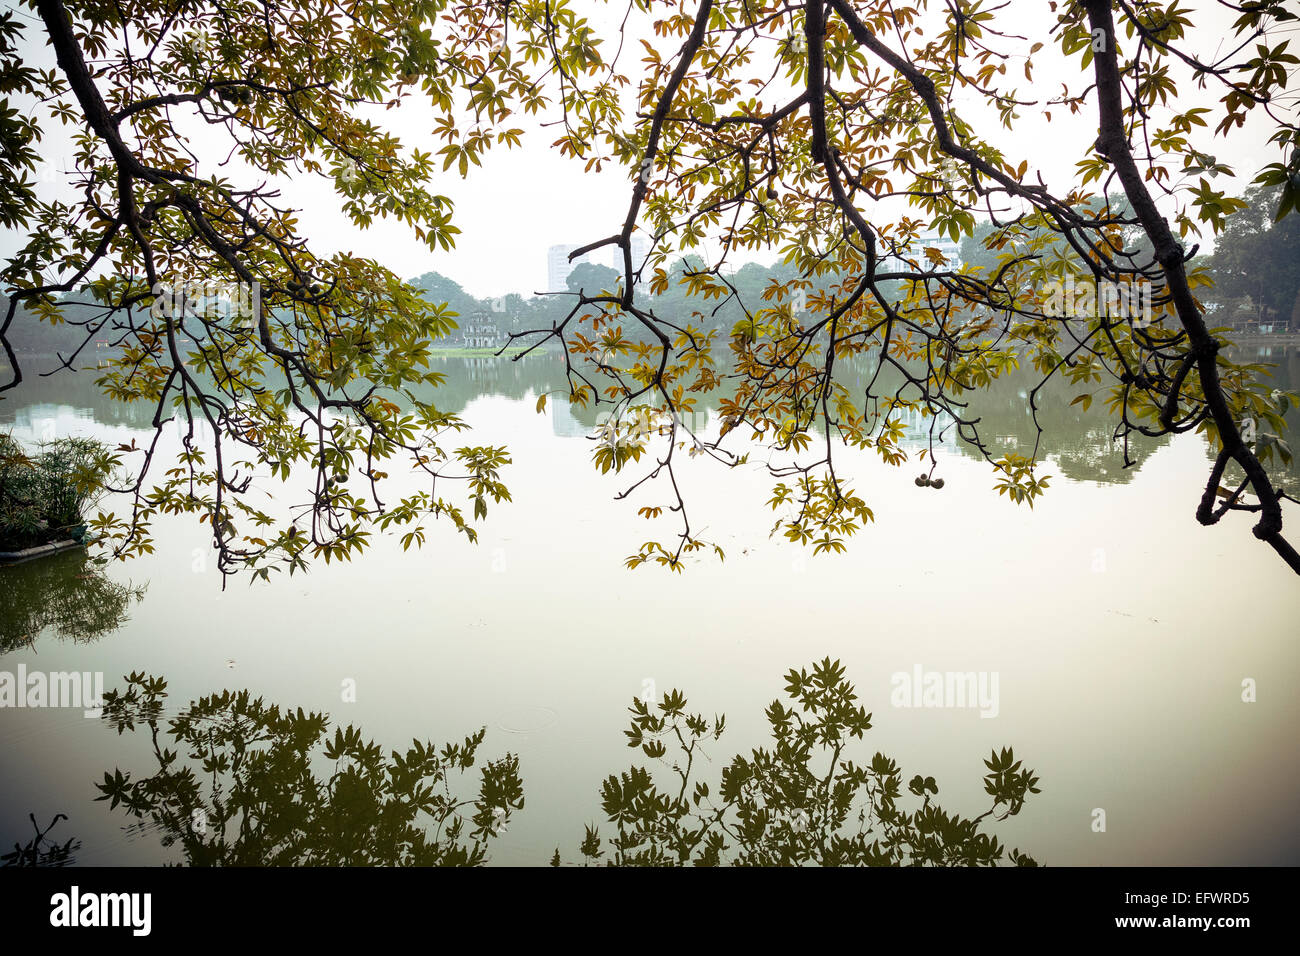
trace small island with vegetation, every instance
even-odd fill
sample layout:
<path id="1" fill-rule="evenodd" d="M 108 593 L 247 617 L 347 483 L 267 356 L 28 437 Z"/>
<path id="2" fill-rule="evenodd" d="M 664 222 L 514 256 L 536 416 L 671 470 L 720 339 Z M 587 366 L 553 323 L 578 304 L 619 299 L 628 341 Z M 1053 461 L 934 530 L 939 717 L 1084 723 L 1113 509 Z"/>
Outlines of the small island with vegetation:
<path id="1" fill-rule="evenodd" d="M 67 437 L 43 443 L 29 451 L 10 434 L 0 434 L 0 562 L 10 563 L 82 545 L 86 538 L 85 516 L 102 491 L 109 451 L 100 441 L 83 437 Z"/>

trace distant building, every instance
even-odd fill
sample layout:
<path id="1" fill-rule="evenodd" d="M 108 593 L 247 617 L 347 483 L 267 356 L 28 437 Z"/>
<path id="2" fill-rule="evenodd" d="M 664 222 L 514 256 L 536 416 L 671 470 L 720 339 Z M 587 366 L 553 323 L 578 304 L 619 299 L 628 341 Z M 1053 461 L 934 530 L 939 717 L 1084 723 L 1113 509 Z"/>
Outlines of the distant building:
<path id="1" fill-rule="evenodd" d="M 634 233 L 631 238 L 631 250 L 632 264 L 634 271 L 642 267 L 650 250 L 649 240 L 642 234 Z M 623 265 L 621 250 L 617 247 L 613 247 L 612 255 L 614 260 L 614 267 L 622 273 Z"/>
<path id="2" fill-rule="evenodd" d="M 918 236 L 915 240 L 902 249 L 901 258 L 914 259 L 926 272 L 940 269 L 953 270 L 961 269 L 962 261 L 959 243 L 946 236 L 941 236 L 935 233 L 927 233 Z M 936 248 L 945 256 L 946 264 L 942 266 L 930 261 L 925 252 L 925 248 Z"/>
<path id="3" fill-rule="evenodd" d="M 577 244 L 561 244 L 549 247 L 547 256 L 548 278 L 548 292 L 562 292 L 568 290 L 567 279 L 575 267 L 582 263 L 607 266 L 622 274 L 625 268 L 621 248 L 616 243 L 601 247 L 585 254 L 570 262 L 568 256 L 581 246 Z M 633 270 L 640 268 L 649 252 L 650 246 L 649 240 L 643 234 L 635 234 L 630 238 Z"/>
<path id="4" fill-rule="evenodd" d="M 555 292 L 568 291 L 567 280 L 573 269 L 582 263 L 597 265 L 606 265 L 596 254 L 601 253 L 608 255 L 608 249 L 599 249 L 585 254 L 572 261 L 567 257 L 580 245 L 552 245 L 548 250 L 548 291 Z"/>
<path id="5" fill-rule="evenodd" d="M 503 345 L 505 336 L 489 312 L 481 310 L 474 313 L 465 324 L 461 326 L 461 346 L 465 348 L 498 348 Z"/>

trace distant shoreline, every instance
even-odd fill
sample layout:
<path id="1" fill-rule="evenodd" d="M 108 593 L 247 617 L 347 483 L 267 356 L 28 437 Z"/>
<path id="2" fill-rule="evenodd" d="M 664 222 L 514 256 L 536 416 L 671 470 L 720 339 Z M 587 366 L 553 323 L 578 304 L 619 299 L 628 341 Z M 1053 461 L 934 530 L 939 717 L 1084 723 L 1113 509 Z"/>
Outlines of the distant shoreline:
<path id="1" fill-rule="evenodd" d="M 442 357 L 479 357 L 496 355 L 501 347 L 474 348 L 462 347 L 436 347 L 429 350 L 431 355 Z M 48 360 L 59 358 L 55 353 L 37 352 L 18 352 L 17 357 L 21 360 Z M 530 345 L 508 346 L 501 352 L 502 356 L 515 354 L 533 349 L 537 351 L 547 350 L 547 346 L 535 348 Z M 76 371 L 94 371 L 97 367 L 93 365 L 77 366 Z M 11 371 L 10 366 L 0 358 L 0 371 Z"/>
<path id="2" fill-rule="evenodd" d="M 1290 333 L 1245 333 L 1233 336 L 1233 344 L 1239 346 L 1247 345 L 1260 346 L 1291 346 L 1300 345 L 1300 331 Z"/>

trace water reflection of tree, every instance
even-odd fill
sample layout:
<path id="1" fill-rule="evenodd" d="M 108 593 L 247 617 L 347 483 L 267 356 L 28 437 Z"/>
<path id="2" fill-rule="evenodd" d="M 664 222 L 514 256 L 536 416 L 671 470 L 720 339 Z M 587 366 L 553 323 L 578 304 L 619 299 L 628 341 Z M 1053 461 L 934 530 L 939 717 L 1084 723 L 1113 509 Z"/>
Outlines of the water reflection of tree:
<path id="1" fill-rule="evenodd" d="M 1145 461 L 1169 440 L 1136 438 L 1129 444 L 1130 467 L 1124 468 L 1123 448 L 1111 440 L 1115 428 L 1100 395 L 1088 409 L 1072 403 L 1080 390 L 1056 383 L 1037 395 L 1038 419 L 1043 428 L 1040 451 L 1056 461 L 1063 474 L 1074 479 L 1110 483 L 1130 482 Z M 564 380 L 564 358 L 557 353 L 540 350 L 518 360 L 485 356 L 445 356 L 438 361 L 447 381 L 417 397 L 437 400 L 439 407 L 459 415 L 474 398 L 494 395 L 518 401 L 530 393 L 554 392 Z M 1038 434 L 1029 411 L 1028 391 L 1039 381 L 1030 369 L 1019 369 L 994 380 L 986 391 L 974 396 L 972 412 L 980 417 L 980 433 L 990 449 L 1000 454 L 1031 448 Z M 1300 382 L 1300 349 L 1274 348 L 1267 355 L 1252 349 L 1251 360 L 1277 363 L 1273 385 L 1286 390 Z M 88 376 L 72 376 L 66 381 L 84 386 L 84 404 L 95 409 L 95 416 L 104 422 L 132 407 L 105 401 Z M 864 387 L 874 367 L 844 362 L 837 375 L 852 389 Z M 599 424 L 600 412 L 593 407 L 567 407 L 575 425 L 591 431 Z M 719 392 L 696 395 L 701 421 L 715 417 Z M 958 443 L 961 454 L 976 455 L 974 448 Z M 123 423 L 143 425 L 147 422 L 130 418 Z M 52 392 L 48 400 L 56 403 L 59 397 Z"/>
<path id="2" fill-rule="evenodd" d="M 686 699 L 673 690 L 657 705 L 634 699 L 628 745 L 669 766 L 669 784 L 662 789 L 650 771 L 637 766 L 602 785 L 602 809 L 618 834 L 602 842 L 598 828 L 589 827 L 579 849 L 585 860 L 619 866 L 650 865 L 994 866 L 1006 859 L 1013 864 L 1032 867 L 1036 862 L 1015 848 L 1008 854 L 997 838 L 982 831 L 983 824 L 1018 814 L 1029 795 L 1039 793 L 1037 777 L 1006 748 L 985 760 L 984 787 L 992 806 L 971 819 L 947 812 L 931 801 L 939 792 L 934 777 L 913 776 L 906 788 L 921 804 L 911 812 L 901 806 L 903 773 L 894 761 L 878 752 L 863 766 L 846 759 L 852 738 L 861 738 L 872 725 L 840 663 L 825 660 L 810 670 L 791 671 L 786 677 L 786 696 L 794 705 L 774 701 L 766 711 L 774 746 L 733 757 L 714 786 L 698 777 L 705 745 L 721 736 L 725 720 L 688 714 Z M 559 850 L 551 862 L 560 865 Z"/>
<path id="3" fill-rule="evenodd" d="M 351 727 L 330 732 L 327 716 L 268 705 L 245 690 L 207 696 L 168 717 L 166 682 L 135 673 L 124 690 L 106 693 L 104 718 L 121 733 L 147 730 L 158 770 L 142 778 L 115 768 L 96 785 L 104 799 L 161 834 L 164 847 L 178 846 L 190 865 L 474 865 L 486 862 L 488 847 L 525 803 L 517 756 L 509 755 L 481 766 L 477 793 L 461 795 L 456 782 L 475 766 L 484 731 L 442 748 L 416 742 L 404 753 L 383 751 Z M 915 776 L 905 785 L 919 805 L 905 809 L 902 770 L 880 753 L 861 767 L 847 760 L 847 746 L 871 726 L 840 663 L 827 661 L 786 677 L 792 708 L 775 702 L 767 710 L 776 744 L 730 761 L 716 789 L 691 775 L 704 763 L 704 746 L 720 735 L 726 719 L 687 715 L 681 695 L 674 691 L 657 707 L 635 700 L 629 742 L 652 758 L 666 758 L 665 739 L 681 751 L 669 764 L 676 777 L 665 791 L 641 767 L 607 780 L 602 788 L 603 808 L 619 834 L 604 844 L 591 827 L 579 851 L 587 858 L 622 865 L 718 864 L 957 865 L 1034 864 L 1016 849 L 1009 852 L 984 827 L 1019 812 L 1039 781 L 1008 749 L 990 755 L 984 782 L 992 806 L 972 819 L 945 812 L 933 800 L 939 790 L 934 778 Z"/>
<path id="4" fill-rule="evenodd" d="M 61 867 L 75 863 L 75 855 L 81 848 L 81 841 L 72 836 L 62 843 L 50 838 L 49 834 L 60 821 L 68 819 L 65 814 L 57 813 L 45 829 L 41 829 L 34 814 L 29 814 L 29 819 L 35 834 L 24 845 L 15 841 L 13 850 L 0 856 L 0 867 Z"/>
<path id="5" fill-rule="evenodd" d="M 323 714 L 281 709 L 243 691 L 214 694 L 195 701 L 163 725 L 166 681 L 134 674 L 123 691 L 105 694 L 104 716 L 120 733 L 147 728 L 159 769 L 142 779 L 118 770 L 104 775 L 99 798 L 160 829 L 164 846 L 179 845 L 190 865 L 478 865 L 486 860 L 488 846 L 524 802 L 516 757 L 510 754 L 482 766 L 477 794 L 471 798 L 456 795 L 452 781 L 473 768 L 485 730 L 442 748 L 416 742 L 406 752 L 387 755 L 351 726 L 328 735 L 329 719 Z"/>
<path id="6" fill-rule="evenodd" d="M 563 379 L 564 359 L 556 352 L 539 350 L 524 356 L 513 358 L 491 356 L 446 356 L 436 359 L 432 368 L 446 376 L 442 384 L 425 390 L 416 389 L 416 396 L 422 400 L 436 401 L 439 408 L 453 414 L 461 414 L 470 402 L 479 397 L 497 396 L 515 400 L 523 399 L 530 391 L 535 393 L 555 388 L 553 383 Z"/>
<path id="7" fill-rule="evenodd" d="M 1063 474 L 1075 480 L 1103 483 L 1128 483 L 1158 449 L 1168 444 L 1169 436 L 1154 438 L 1132 435 L 1126 450 L 1130 464 L 1125 468 L 1125 447 L 1113 440 L 1115 425 L 1100 394 L 1087 409 L 1074 401 L 1083 389 L 1055 380 L 1035 396 L 1037 420 L 1043 431 L 1040 436 L 1030 409 L 1029 392 L 1042 378 L 1028 367 L 1007 372 L 971 398 L 970 414 L 979 417 L 979 435 L 993 454 L 1026 453 L 1038 440 L 1040 456 L 1051 458 Z M 476 397 L 490 395 L 519 400 L 530 393 L 554 392 L 563 381 L 564 361 L 557 353 L 539 351 L 519 361 L 489 357 L 445 357 L 446 382 L 436 389 L 439 406 L 458 413 Z M 1300 381 L 1300 350 L 1279 348 L 1252 360 L 1278 363 L 1274 384 L 1287 390 Z M 560 395 L 554 403 L 578 427 L 592 432 L 600 422 L 602 412 L 591 406 L 569 406 Z M 843 362 L 836 376 L 853 391 L 861 391 L 875 372 L 873 364 Z M 699 423 L 713 418 L 722 389 L 696 395 Z M 886 368 L 876 385 L 887 390 L 902 382 L 896 370 Z M 960 442 L 948 445 L 964 455 L 980 457 L 972 446 Z"/>
<path id="8" fill-rule="evenodd" d="M 1040 457 L 1051 458 L 1064 475 L 1074 480 L 1104 483 L 1128 483 L 1155 451 L 1168 444 L 1169 436 L 1154 437 L 1131 436 L 1127 448 L 1129 466 L 1125 468 L 1125 447 L 1114 440 L 1115 424 L 1108 416 L 1100 396 L 1088 410 L 1072 402 L 1083 389 L 1056 383 L 1035 395 L 1036 415 L 1043 432 L 1039 437 L 1030 409 L 1028 394 L 1039 378 L 1029 369 L 1009 373 L 991 383 L 987 390 L 972 398 L 971 412 L 979 417 L 981 434 L 994 457 L 1013 452 L 1027 455 L 1037 439 Z M 974 449 L 965 444 L 958 446 L 963 453 L 978 458 Z"/>
<path id="9" fill-rule="evenodd" d="M 127 622 L 129 603 L 143 599 L 144 588 L 116 583 L 107 577 L 83 551 L 76 550 L 0 568 L 0 654 L 28 644 L 47 626 L 56 637 L 80 643 L 94 641 L 120 628 Z"/>
<path id="10" fill-rule="evenodd" d="M 18 393 L 19 401 L 0 403 L 0 423 L 8 425 L 17 423 L 23 415 L 25 409 L 42 406 L 76 409 L 79 413 L 93 413 L 94 420 L 102 424 L 144 429 L 151 427 L 154 409 L 146 404 L 114 401 L 110 400 L 96 384 L 98 373 L 92 370 L 47 377 L 36 375 L 26 376 Z"/>
<path id="11" fill-rule="evenodd" d="M 1050 387 L 1036 395 L 1037 419 L 1043 430 L 1040 439 L 1030 411 L 1028 392 L 1039 380 L 1032 370 L 1020 369 L 1003 375 L 974 397 L 973 414 L 978 416 L 980 437 L 994 454 L 1024 453 L 1040 440 L 1040 454 L 1055 459 L 1062 473 L 1074 479 L 1108 483 L 1129 482 L 1152 453 L 1168 442 L 1168 438 L 1131 440 L 1128 449 L 1131 466 L 1124 468 L 1124 448 L 1113 440 L 1114 426 L 1100 400 L 1087 409 L 1071 404 L 1077 394 L 1066 386 Z M 449 373 L 448 384 L 439 388 L 439 399 L 454 409 L 463 408 L 473 396 L 462 391 L 521 398 L 530 391 L 537 394 L 554 390 L 563 375 L 563 360 L 547 353 L 526 364 L 515 365 L 507 359 L 480 359 L 476 375 Z M 592 406 L 571 406 L 560 397 L 552 404 L 576 426 L 592 433 L 600 422 L 601 412 Z M 851 390 L 864 388 L 874 369 L 845 362 L 838 375 Z M 695 425 L 714 418 L 721 390 L 698 394 Z M 949 449 L 978 458 L 977 450 L 965 443 L 951 443 L 952 435 L 947 435 Z M 446 390 L 459 378 L 460 382 L 450 398 Z M 917 441 L 929 424 L 928 418 L 916 433 Z M 878 384 L 884 386 L 891 370 L 887 369 Z M 448 364 L 467 361 L 452 358 Z"/>

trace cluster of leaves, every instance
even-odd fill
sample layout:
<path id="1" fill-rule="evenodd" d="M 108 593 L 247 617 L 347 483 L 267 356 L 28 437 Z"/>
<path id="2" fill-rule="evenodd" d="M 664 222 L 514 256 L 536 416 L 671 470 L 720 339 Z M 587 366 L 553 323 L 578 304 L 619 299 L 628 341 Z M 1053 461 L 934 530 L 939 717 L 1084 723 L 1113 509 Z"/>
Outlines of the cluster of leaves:
<path id="1" fill-rule="evenodd" d="M 999 460 L 995 465 L 1003 476 L 999 478 L 995 486 L 999 495 L 1007 494 L 1016 503 L 1025 502 L 1032 508 L 1035 498 L 1041 495 L 1049 483 L 1050 478 L 1046 476 L 1038 477 L 1034 474 L 1033 462 L 1024 456 L 1011 454 Z"/>
<path id="2" fill-rule="evenodd" d="M 485 863 L 489 846 L 524 803 L 517 758 L 510 754 L 481 766 L 476 794 L 459 796 L 452 782 L 474 768 L 485 730 L 443 747 L 416 741 L 404 752 L 386 753 L 352 727 L 336 728 L 331 738 L 326 715 L 281 709 L 243 691 L 213 694 L 194 701 L 164 723 L 167 694 L 165 680 L 132 673 L 123 690 L 105 693 L 103 717 L 120 733 L 147 730 L 158 767 L 151 775 L 138 778 L 119 769 L 105 773 L 98 798 L 161 830 L 164 846 L 178 845 L 190 865 L 415 865 L 470 866 Z M 330 762 L 327 773 L 318 772 L 322 761 Z"/>
<path id="3" fill-rule="evenodd" d="M 17 12 L 6 10 L 0 14 L 0 155 L 4 159 L 0 164 L 0 225 L 10 229 L 21 225 L 36 199 L 31 181 L 27 180 L 26 173 L 35 169 L 39 159 L 37 144 L 40 138 L 40 126 L 11 98 L 30 95 L 36 91 L 43 78 L 41 72 L 27 64 L 19 54 L 19 45 L 23 30 Z"/>
<path id="4" fill-rule="evenodd" d="M 1038 777 L 1006 748 L 985 759 L 984 788 L 991 798 L 990 808 L 971 818 L 948 812 L 932 800 L 940 792 L 934 777 L 913 776 L 905 786 L 920 805 L 910 810 L 903 806 L 903 772 L 893 760 L 878 752 L 864 765 L 849 759 L 849 746 L 871 728 L 871 715 L 862 707 L 841 663 L 828 659 L 786 675 L 786 702 L 774 700 L 765 713 L 772 732 L 772 746 L 733 757 L 715 784 L 698 778 L 696 767 L 706 745 L 721 738 L 726 720 L 688 713 L 686 699 L 675 689 L 656 704 L 634 698 L 627 744 L 667 767 L 673 780 L 662 788 L 650 770 L 636 766 L 603 782 L 601 808 L 617 834 L 602 840 L 599 828 L 589 825 L 579 849 L 584 862 L 621 866 L 752 865 L 991 866 L 1006 861 L 1016 865 L 1036 865 L 1016 848 L 1009 851 L 983 825 L 1019 814 L 1029 795 L 1039 793 Z M 562 862 L 557 848 L 552 863 Z"/>

